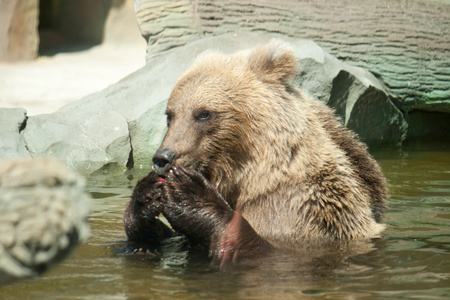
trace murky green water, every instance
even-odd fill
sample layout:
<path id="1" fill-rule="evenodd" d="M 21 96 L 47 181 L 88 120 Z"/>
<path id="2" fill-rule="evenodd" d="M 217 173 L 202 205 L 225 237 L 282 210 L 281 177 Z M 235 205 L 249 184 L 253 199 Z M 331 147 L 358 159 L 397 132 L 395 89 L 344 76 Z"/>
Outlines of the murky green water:
<path id="1" fill-rule="evenodd" d="M 89 190 L 95 197 L 91 218 L 92 235 L 87 243 L 79 247 L 70 258 L 41 278 L 17 283 L 0 288 L 0 299 L 217 299 L 284 299 L 288 298 L 303 299 L 448 299 L 450 295 L 450 152 L 429 151 L 377 152 L 376 157 L 390 182 L 391 197 L 385 221 L 389 226 L 382 239 L 375 241 L 367 252 L 340 260 L 342 253 L 330 253 L 327 261 L 312 262 L 287 255 L 274 255 L 245 263 L 231 270 L 222 271 L 210 266 L 207 259 L 190 256 L 182 249 L 167 251 L 161 258 L 148 255 L 126 255 L 117 252 L 124 246 L 125 235 L 122 228 L 121 218 L 127 201 L 138 178 L 145 176 L 146 170 L 136 171 L 125 174 L 97 174 L 89 180 Z M 176 244 L 166 246 L 176 248 Z"/>

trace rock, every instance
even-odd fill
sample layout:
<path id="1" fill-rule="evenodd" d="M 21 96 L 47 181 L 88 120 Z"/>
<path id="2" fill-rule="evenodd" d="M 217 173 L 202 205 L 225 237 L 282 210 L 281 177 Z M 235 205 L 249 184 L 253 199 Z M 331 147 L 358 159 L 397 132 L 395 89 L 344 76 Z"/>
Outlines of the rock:
<path id="1" fill-rule="evenodd" d="M 316 44 L 311 42 L 296 43 L 291 41 L 295 46 L 296 54 L 299 58 L 299 64 L 300 74 L 296 81 L 299 88 L 303 91 L 324 102 L 335 109 L 338 116 L 340 116 L 346 126 L 358 134 L 361 139 L 372 149 L 383 147 L 399 147 L 405 138 L 408 126 L 401 112 L 392 102 L 382 83 L 374 75 L 367 71 L 340 61 L 326 52 Z"/>
<path id="2" fill-rule="evenodd" d="M 365 74 L 356 71 L 352 73 L 346 70 L 342 69 L 333 80 L 328 105 L 336 109 L 337 114 L 342 117 L 344 124 L 358 134 L 362 140 L 372 148 L 383 147 L 400 147 L 406 137 L 408 125 L 399 109 L 393 104 L 389 96 L 380 83 L 371 73 L 366 72 Z"/>
<path id="3" fill-rule="evenodd" d="M 129 126 L 131 139 L 131 143 L 133 148 L 133 166 L 141 168 L 149 168 L 152 164 L 152 158 L 153 154 L 159 147 L 165 133 L 166 123 L 166 118 L 164 113 L 166 108 L 166 101 L 161 101 L 153 107 L 148 109 L 142 116 L 135 120 L 129 122 Z"/>
<path id="4" fill-rule="evenodd" d="M 0 159 L 5 159 L 17 157 L 30 157 L 30 153 L 27 151 L 25 143 L 20 133 L 25 126 L 27 118 L 25 110 L 21 108 L 13 109 L 5 108 L 0 110 Z"/>
<path id="5" fill-rule="evenodd" d="M 127 122 L 124 116 L 109 107 L 107 103 L 100 101 L 93 101 L 88 105 L 74 105 L 72 110 L 63 110 L 54 113 L 29 117 L 26 127 L 22 132 L 24 140 L 31 155 L 57 158 L 66 163 L 70 169 L 79 171 L 83 173 L 90 173 L 107 165 L 116 164 L 126 166 L 131 150 L 130 139 Z"/>
<path id="6" fill-rule="evenodd" d="M 35 158 L 37 159 L 16 159 L 0 162 L 0 284 L 19 279 L 38 275 L 64 258 L 78 243 L 86 240 L 88 233 L 88 226 L 87 219 L 89 211 L 90 197 L 85 191 L 85 182 L 84 178 L 68 170 L 65 165 L 54 160 Z"/>
<path id="7" fill-rule="evenodd" d="M 0 61 L 9 61 L 28 60 L 36 58 L 38 53 L 39 38 L 38 33 L 38 15 L 39 13 L 38 0 L 0 0 L 0 42 Z"/>

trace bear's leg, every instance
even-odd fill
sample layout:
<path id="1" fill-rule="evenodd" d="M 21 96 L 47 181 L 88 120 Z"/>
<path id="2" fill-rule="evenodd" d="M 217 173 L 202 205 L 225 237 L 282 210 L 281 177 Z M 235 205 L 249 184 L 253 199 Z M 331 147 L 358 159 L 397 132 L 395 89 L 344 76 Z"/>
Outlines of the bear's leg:
<path id="1" fill-rule="evenodd" d="M 188 170 L 182 167 L 173 167 L 166 177 L 163 187 L 164 208 L 163 213 L 176 231 L 184 234 L 192 244 L 209 248 L 211 255 L 220 259 L 222 268 L 229 262 L 236 262 L 238 257 L 242 255 L 249 255 L 258 251 L 271 248 L 269 244 L 259 236 L 241 215 L 240 210 L 235 212 L 213 186 L 199 173 L 193 170 Z"/>
<path id="2" fill-rule="evenodd" d="M 157 245 L 162 240 L 175 235 L 175 233 L 157 218 L 162 210 L 162 203 L 160 202 L 162 189 L 162 184 L 159 180 L 159 176 L 154 172 L 150 172 L 147 176 L 138 182 L 134 190 L 130 201 L 127 207 L 123 218 L 125 231 L 130 242 L 145 242 L 153 245 Z"/>
<path id="3" fill-rule="evenodd" d="M 221 236 L 218 251 L 218 257 L 221 261 L 220 268 L 222 269 L 226 267 L 228 263 L 236 264 L 239 256 L 247 256 L 250 254 L 254 255 L 258 252 L 266 251 L 272 249 L 271 245 L 257 234 L 251 226 L 241 214 L 241 207 L 238 207 L 236 210 L 232 219 L 228 224 Z"/>

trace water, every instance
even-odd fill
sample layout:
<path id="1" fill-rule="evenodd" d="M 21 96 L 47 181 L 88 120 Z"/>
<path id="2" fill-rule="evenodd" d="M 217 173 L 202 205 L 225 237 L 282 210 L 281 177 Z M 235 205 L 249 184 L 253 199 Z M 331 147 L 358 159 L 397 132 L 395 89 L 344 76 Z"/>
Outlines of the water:
<path id="1" fill-rule="evenodd" d="M 332 251 L 320 260 L 308 260 L 307 254 L 296 257 L 285 254 L 278 254 L 245 262 L 233 269 L 222 271 L 210 266 L 208 259 L 189 254 L 174 241 L 165 247 L 170 249 L 162 256 L 123 254 L 125 236 L 121 222 L 123 211 L 134 186 L 139 178 L 144 176 L 148 170 L 133 170 L 124 174 L 110 173 L 96 174 L 89 179 L 89 190 L 95 198 L 91 216 L 91 236 L 86 244 L 82 245 L 63 263 L 40 278 L 16 283 L 0 288 L 0 299 L 220 299 L 313 299 L 449 299 L 450 293 L 450 152 L 428 151 L 412 151 L 374 153 L 389 181 L 391 197 L 385 221 L 388 225 L 383 237 L 368 244 L 366 252 L 344 258 L 342 251 Z"/>

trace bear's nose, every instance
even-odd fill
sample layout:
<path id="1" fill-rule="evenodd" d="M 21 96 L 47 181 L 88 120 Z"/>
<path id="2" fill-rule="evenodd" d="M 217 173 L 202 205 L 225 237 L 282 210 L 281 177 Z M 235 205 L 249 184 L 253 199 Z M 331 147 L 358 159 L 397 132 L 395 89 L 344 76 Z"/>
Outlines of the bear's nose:
<path id="1" fill-rule="evenodd" d="M 175 154 L 170 150 L 166 149 L 158 149 L 155 153 L 152 159 L 154 164 L 154 166 L 153 164 L 155 170 L 158 175 L 163 175 L 167 173 L 169 169 L 175 158 Z"/>

